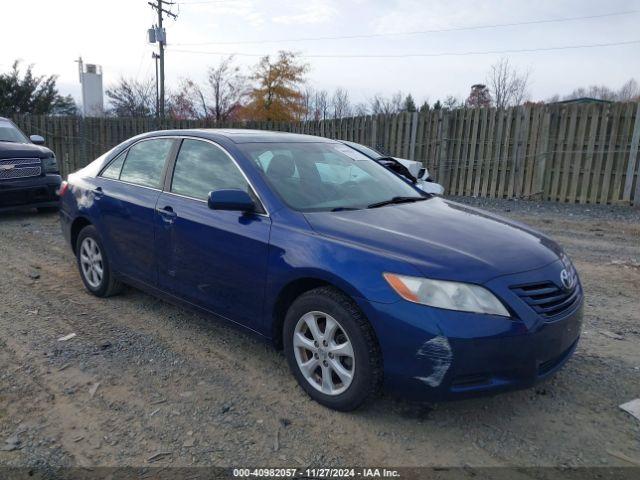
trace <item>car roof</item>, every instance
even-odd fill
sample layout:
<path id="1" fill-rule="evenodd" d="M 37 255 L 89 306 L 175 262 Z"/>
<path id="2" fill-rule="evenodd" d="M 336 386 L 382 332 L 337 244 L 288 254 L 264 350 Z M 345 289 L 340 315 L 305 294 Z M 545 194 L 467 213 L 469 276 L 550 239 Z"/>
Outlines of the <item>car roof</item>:
<path id="1" fill-rule="evenodd" d="M 193 136 L 214 139 L 223 137 L 237 144 L 246 143 L 337 143 L 336 141 L 323 137 L 285 132 L 244 129 L 196 129 L 174 130 L 168 130 L 149 132 L 146 136 L 170 135 Z"/>

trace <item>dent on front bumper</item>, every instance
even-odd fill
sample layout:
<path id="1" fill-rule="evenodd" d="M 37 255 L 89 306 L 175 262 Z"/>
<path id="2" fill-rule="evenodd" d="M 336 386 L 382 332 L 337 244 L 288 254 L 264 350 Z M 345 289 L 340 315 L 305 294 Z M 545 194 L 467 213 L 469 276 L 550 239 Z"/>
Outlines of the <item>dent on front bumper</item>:
<path id="1" fill-rule="evenodd" d="M 385 374 L 385 387 L 388 392 L 428 400 L 458 399 L 529 387 L 552 375 L 564 365 L 576 348 L 580 334 L 583 312 L 582 297 L 572 308 L 552 320 L 540 318 L 527 304 L 509 296 L 508 304 L 514 311 L 514 318 L 451 311 L 423 306 L 404 301 L 388 304 L 365 302 L 361 305 L 374 327 L 381 345 Z M 519 281 L 519 275 L 495 280 L 503 286 Z M 532 275 L 549 275 L 548 270 L 556 270 L 557 266 L 551 265 Z M 494 284 L 494 291 L 499 290 Z"/>

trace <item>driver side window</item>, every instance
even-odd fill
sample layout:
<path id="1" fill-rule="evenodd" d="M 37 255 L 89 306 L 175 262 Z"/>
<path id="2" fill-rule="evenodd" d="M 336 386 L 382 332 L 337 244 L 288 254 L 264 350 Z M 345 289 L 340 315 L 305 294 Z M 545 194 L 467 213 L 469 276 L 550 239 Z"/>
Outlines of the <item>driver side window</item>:
<path id="1" fill-rule="evenodd" d="M 217 146 L 207 142 L 189 139 L 184 139 L 176 160 L 170 192 L 197 199 L 206 200 L 210 191 L 225 189 L 239 189 L 251 193 L 248 183 L 231 158 Z"/>

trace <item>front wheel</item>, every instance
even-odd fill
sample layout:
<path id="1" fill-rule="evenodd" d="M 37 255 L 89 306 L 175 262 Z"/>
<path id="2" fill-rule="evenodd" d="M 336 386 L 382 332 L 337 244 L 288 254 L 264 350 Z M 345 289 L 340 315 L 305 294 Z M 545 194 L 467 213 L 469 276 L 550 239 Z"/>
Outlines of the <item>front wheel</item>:
<path id="1" fill-rule="evenodd" d="M 122 289 L 122 285 L 112 274 L 106 253 L 99 235 L 94 226 L 90 225 L 82 229 L 78 236 L 76 247 L 77 262 L 81 277 L 86 289 L 91 293 L 99 297 L 107 297 L 119 293 Z"/>
<path id="2" fill-rule="evenodd" d="M 379 391 L 382 381 L 382 359 L 377 340 L 370 324 L 351 299 L 336 289 L 329 287 L 321 287 L 303 294 L 294 301 L 287 313 L 283 330 L 285 354 L 290 367 L 298 382 L 308 395 L 318 402 L 330 408 L 343 411 L 353 410 Z"/>

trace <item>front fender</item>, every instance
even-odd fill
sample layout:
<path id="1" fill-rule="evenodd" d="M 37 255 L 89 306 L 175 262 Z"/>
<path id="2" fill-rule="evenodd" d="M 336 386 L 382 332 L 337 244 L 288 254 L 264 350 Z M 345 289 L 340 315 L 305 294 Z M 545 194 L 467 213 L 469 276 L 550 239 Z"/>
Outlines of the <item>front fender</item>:
<path id="1" fill-rule="evenodd" d="M 320 235 L 302 225 L 294 226 L 274 223 L 272 227 L 268 263 L 267 285 L 265 294 L 264 322 L 265 332 L 271 332 L 274 308 L 280 294 L 286 286 L 297 280 L 304 279 L 318 280 L 335 286 L 356 300 L 362 299 L 375 302 L 388 304 L 397 302 L 399 298 L 382 276 L 385 271 L 414 276 L 421 274 L 413 266 L 397 258 L 388 257 L 380 252 L 368 250 L 360 246 Z"/>

